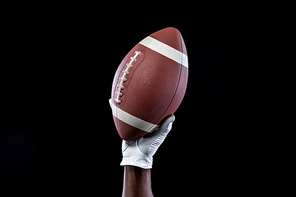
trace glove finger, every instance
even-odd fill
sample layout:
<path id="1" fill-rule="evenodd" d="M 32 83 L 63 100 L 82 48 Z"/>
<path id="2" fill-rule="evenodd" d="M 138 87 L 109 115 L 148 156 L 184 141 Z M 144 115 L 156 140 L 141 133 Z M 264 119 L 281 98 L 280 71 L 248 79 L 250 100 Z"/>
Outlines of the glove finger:
<path id="1" fill-rule="evenodd" d="M 144 136 L 144 138 L 148 137 L 151 138 L 155 138 L 155 139 L 161 135 L 165 133 L 167 134 L 171 129 L 172 128 L 172 124 L 175 120 L 175 116 L 174 115 L 170 115 L 169 117 L 165 119 L 165 120 L 162 124 L 158 129 L 159 130 L 157 130 L 152 133 L 148 135 Z"/>
<path id="2" fill-rule="evenodd" d="M 172 124 L 175 119 L 175 117 L 176 116 L 172 115 L 165 120 L 159 128 L 159 129 L 148 135 L 144 136 L 144 137 L 139 139 L 139 148 L 144 154 L 148 154 L 148 150 L 149 148 L 152 144 L 155 146 L 160 146 L 160 145 L 164 140 L 171 129 L 172 128 Z M 155 152 L 157 149 L 156 147 Z"/>

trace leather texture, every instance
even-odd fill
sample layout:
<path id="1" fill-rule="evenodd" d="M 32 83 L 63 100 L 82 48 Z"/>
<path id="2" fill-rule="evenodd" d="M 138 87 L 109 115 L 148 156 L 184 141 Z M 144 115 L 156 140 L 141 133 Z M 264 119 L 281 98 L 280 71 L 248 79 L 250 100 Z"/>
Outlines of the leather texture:
<path id="1" fill-rule="evenodd" d="M 125 57 L 122 61 L 117 70 L 113 81 L 111 99 L 112 104 L 124 111 L 138 118 L 153 124 L 158 125 L 168 116 L 175 113 L 183 99 L 186 89 L 188 77 L 188 68 L 175 61 L 140 44 L 137 44 Z M 182 37 L 179 31 L 175 28 L 169 27 L 149 35 L 153 38 L 170 46 L 179 51 L 187 56 L 187 51 Z M 118 132 L 121 138 L 127 141 L 137 140 L 152 131 L 147 132 L 136 128 L 118 119 L 115 114 L 113 117 Z M 133 66 L 129 70 L 129 74 L 125 76 L 126 80 L 123 84 L 124 88 L 121 91 L 120 103 L 115 102 L 114 100 L 117 96 L 116 92 L 122 75 L 126 65 L 135 54 L 136 51 L 140 51 L 142 55 L 137 57 L 137 61 L 133 62 Z"/>

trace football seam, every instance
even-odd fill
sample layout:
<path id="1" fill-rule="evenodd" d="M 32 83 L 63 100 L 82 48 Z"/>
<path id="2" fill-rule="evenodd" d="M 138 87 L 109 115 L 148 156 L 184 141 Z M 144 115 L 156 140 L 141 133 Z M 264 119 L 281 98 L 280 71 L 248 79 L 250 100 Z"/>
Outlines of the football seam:
<path id="1" fill-rule="evenodd" d="M 181 65 L 180 63 L 179 65 L 181 68 L 179 72 L 178 82 L 176 88 L 174 92 L 174 94 L 170 102 L 167 107 L 162 114 L 157 120 L 155 123 L 152 124 L 156 124 L 158 121 L 159 123 L 159 121 L 167 111 L 168 109 L 171 105 L 174 100 L 178 89 L 179 89 L 180 81 L 182 75 L 181 75 L 183 67 L 182 63 Z M 179 35 L 179 43 L 183 43 L 182 42 L 182 41 L 180 37 L 180 32 Z M 183 45 L 181 44 L 181 51 L 183 51 Z"/>

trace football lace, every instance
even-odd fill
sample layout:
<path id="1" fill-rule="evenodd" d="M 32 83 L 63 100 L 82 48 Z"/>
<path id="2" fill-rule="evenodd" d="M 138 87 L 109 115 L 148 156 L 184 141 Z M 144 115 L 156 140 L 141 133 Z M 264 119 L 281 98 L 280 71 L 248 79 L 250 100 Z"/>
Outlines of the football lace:
<path id="1" fill-rule="evenodd" d="M 130 62 L 126 64 L 127 67 L 122 71 L 123 73 L 122 77 L 119 78 L 120 80 L 119 84 L 117 84 L 118 90 L 115 92 L 117 96 L 116 97 L 115 99 L 114 97 L 114 101 L 119 104 L 121 103 L 120 97 L 122 96 L 121 90 L 123 90 L 124 89 L 123 82 L 126 82 L 127 81 L 126 76 L 129 75 L 129 69 L 133 67 L 133 62 L 137 62 L 137 59 L 136 58 L 140 55 L 141 55 L 143 54 L 139 51 L 135 51 L 135 55 L 132 57 L 130 57 Z"/>

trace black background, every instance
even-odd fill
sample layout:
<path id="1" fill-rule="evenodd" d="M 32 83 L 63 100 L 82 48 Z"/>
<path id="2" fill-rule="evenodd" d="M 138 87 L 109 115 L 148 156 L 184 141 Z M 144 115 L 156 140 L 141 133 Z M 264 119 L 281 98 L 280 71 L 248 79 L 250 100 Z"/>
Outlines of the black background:
<path id="1" fill-rule="evenodd" d="M 258 17 L 248 13 L 239 15 L 240 10 L 226 18 L 223 12 L 207 12 L 197 5 L 177 8 L 183 11 L 175 11 L 177 7 L 138 9 L 137 5 L 109 3 L 105 5 L 83 2 L 42 1 L 42 3 L 33 3 L 23 2 L 1 7 L 1 85 L 0 166 L 1 180 L 5 183 L 2 188 L 9 188 L 11 193 L 20 191 L 30 194 L 67 194 L 100 195 L 107 192 L 109 196 L 120 196 L 122 188 L 123 168 L 119 166 L 121 159 L 121 140 L 116 131 L 108 102 L 110 97 L 112 80 L 117 67 L 127 52 L 142 39 L 160 29 L 171 26 L 178 28 L 182 34 L 187 47 L 189 62 L 189 79 L 186 95 L 180 107 L 175 114 L 176 118 L 173 129 L 164 143 L 154 157 L 154 165 L 152 171 L 152 183 L 155 196 L 170 196 L 178 192 L 188 196 L 195 193 L 250 193 L 258 188 L 266 170 L 263 160 L 269 154 L 267 148 L 262 144 L 266 139 L 267 132 L 264 128 L 267 105 L 266 95 L 268 91 L 265 75 L 263 71 L 265 48 L 270 26 L 266 17 Z"/>

